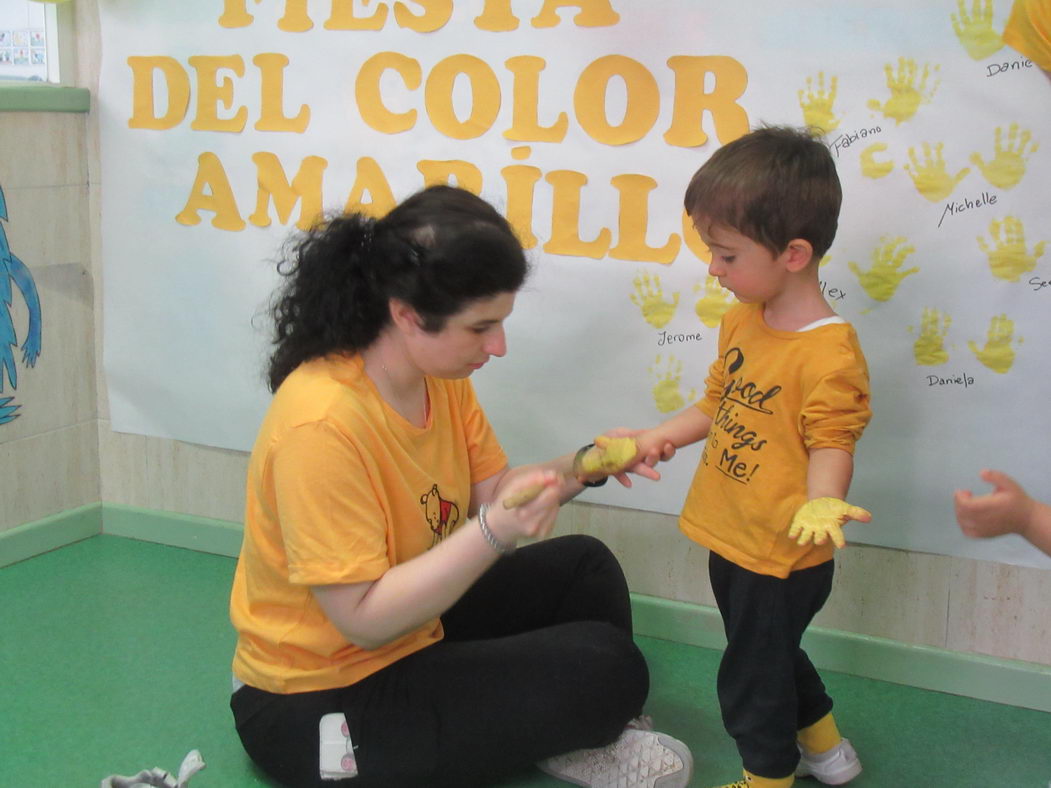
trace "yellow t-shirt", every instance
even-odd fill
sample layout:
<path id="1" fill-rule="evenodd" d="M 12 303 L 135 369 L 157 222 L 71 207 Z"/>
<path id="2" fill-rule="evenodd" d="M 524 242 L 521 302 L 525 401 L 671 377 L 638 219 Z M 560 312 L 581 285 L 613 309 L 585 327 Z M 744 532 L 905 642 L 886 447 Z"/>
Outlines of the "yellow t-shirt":
<path id="1" fill-rule="evenodd" d="M 234 676 L 248 685 L 279 694 L 345 687 L 443 638 L 439 618 L 376 650 L 367 651 L 348 643 L 325 616 L 309 587 L 376 580 L 390 567 L 412 559 L 436 544 L 467 518 L 472 484 L 490 477 L 508 462 L 477 401 L 470 380 L 426 379 L 430 407 L 427 427 L 415 427 L 385 403 L 364 371 L 360 356 L 332 356 L 300 364 L 279 387 L 260 429 L 248 468 L 244 539 L 231 594 L 230 615 L 239 637 L 233 663 Z"/>
<path id="2" fill-rule="evenodd" d="M 1051 71 L 1051 0 L 1015 0 L 1002 36 L 1004 42 L 1025 56 L 1042 69 Z"/>
<path id="3" fill-rule="evenodd" d="M 680 518 L 680 529 L 690 538 L 740 566 L 754 572 L 783 578 L 793 571 L 820 564 L 833 556 L 832 544 L 800 546 L 786 536 L 793 515 L 807 499 L 808 449 L 833 447 L 851 452 L 870 418 L 868 369 L 854 330 L 848 323 L 831 323 L 800 332 L 772 330 L 762 318 L 762 304 L 740 304 L 730 309 L 723 318 L 719 336 L 719 355 L 710 367 L 705 398 L 694 405 L 714 420 Z"/>

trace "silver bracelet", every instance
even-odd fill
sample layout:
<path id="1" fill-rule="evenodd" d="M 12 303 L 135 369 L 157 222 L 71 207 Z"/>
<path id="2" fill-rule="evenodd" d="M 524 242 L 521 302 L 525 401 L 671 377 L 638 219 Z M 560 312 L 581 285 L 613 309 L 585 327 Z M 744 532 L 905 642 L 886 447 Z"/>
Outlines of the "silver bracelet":
<path id="1" fill-rule="evenodd" d="M 516 544 L 507 544 L 500 541 L 491 530 L 486 520 L 486 513 L 489 508 L 489 503 L 480 505 L 477 517 L 482 534 L 486 541 L 493 550 L 502 556 L 507 556 L 514 552 L 516 548 Z"/>

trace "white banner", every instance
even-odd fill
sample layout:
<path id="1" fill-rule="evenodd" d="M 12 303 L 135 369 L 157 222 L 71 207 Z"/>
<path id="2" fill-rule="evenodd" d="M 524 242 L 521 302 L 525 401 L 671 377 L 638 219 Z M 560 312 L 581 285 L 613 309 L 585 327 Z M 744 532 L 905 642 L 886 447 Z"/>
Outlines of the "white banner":
<path id="1" fill-rule="evenodd" d="M 820 271 L 829 303 L 856 326 L 872 370 L 874 418 L 860 444 L 851 501 L 874 511 L 874 524 L 850 526 L 849 539 L 899 548 L 1049 567 L 1051 561 L 1021 540 L 966 541 L 953 522 L 951 494 L 955 487 L 983 488 L 976 475 L 986 465 L 1010 472 L 1036 494 L 1046 489 L 1051 414 L 1047 401 L 1051 241 L 1051 85 L 1035 66 L 999 41 L 1011 0 L 987 4 L 752 0 L 740 3 L 688 0 L 561 2 L 550 0 L 371 2 L 346 0 L 100 0 L 104 62 L 100 90 L 105 278 L 105 359 L 113 429 L 247 451 L 268 401 L 262 377 L 269 341 L 264 305 L 276 281 L 273 264 L 286 237 L 319 213 L 358 205 L 378 212 L 430 182 L 451 181 L 480 193 L 508 215 L 528 245 L 535 270 L 508 324 L 509 354 L 474 377 L 481 398 L 515 464 L 571 450 L 612 426 L 649 427 L 700 396 L 729 295 L 707 276 L 704 248 L 682 217 L 682 195 L 691 175 L 715 149 L 761 123 L 822 126 L 837 160 L 845 196 L 838 237 Z M 693 446 L 665 468 L 665 482 L 586 493 L 588 501 L 678 513 L 700 452 Z"/>

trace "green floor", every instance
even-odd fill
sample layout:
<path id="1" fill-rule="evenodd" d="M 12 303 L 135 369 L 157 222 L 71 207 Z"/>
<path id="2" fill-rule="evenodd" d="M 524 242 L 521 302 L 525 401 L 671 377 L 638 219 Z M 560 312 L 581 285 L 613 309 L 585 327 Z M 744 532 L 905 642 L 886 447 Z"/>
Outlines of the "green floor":
<path id="1" fill-rule="evenodd" d="M 129 774 L 157 765 L 174 771 L 189 749 L 199 748 L 207 765 L 190 788 L 237 788 L 269 785 L 252 770 L 240 748 L 226 706 L 233 636 L 226 618 L 227 594 L 234 566 L 232 559 L 110 536 L 100 536 L 0 569 L 0 675 L 7 678 L 0 696 L 0 786 L 7 788 L 94 788 L 107 773 Z M 834 698 L 841 728 L 855 741 L 866 771 L 852 784 L 858 788 L 967 787 L 1046 788 L 1051 780 L 1051 715 L 828 672 L 825 677 Z M 739 774 L 736 753 L 722 729 L 712 687 L 719 653 L 651 638 L 638 639 L 651 664 L 653 689 L 648 709 L 658 726 L 689 743 L 697 759 L 693 785 L 705 787 L 732 780 Z M 533 770 L 503 784 L 517 788 L 564 785 Z M 817 784 L 801 779 L 800 788 Z"/>

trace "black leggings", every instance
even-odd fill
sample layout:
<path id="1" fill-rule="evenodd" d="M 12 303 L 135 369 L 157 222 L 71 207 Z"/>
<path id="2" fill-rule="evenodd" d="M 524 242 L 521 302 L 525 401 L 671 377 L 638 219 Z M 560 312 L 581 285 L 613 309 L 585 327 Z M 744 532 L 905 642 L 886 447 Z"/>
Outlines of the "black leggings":
<path id="1" fill-rule="evenodd" d="M 817 722 L 832 710 L 832 702 L 818 673 L 800 644 L 804 631 L 830 594 L 834 568 L 833 560 L 792 573 L 785 579 L 750 572 L 712 552 L 709 559 L 709 572 L 713 590 L 724 624 L 728 643 L 721 662 L 716 683 L 725 729 L 735 740 L 745 769 L 758 776 L 777 778 L 792 774 L 798 761 L 796 732 Z"/>
<path id="2" fill-rule="evenodd" d="M 242 686 L 230 700 L 237 729 L 248 755 L 266 772 L 286 786 L 481 786 L 552 755 L 613 742 L 630 719 L 640 714 L 650 686 L 646 662 L 633 641 L 628 590 L 620 565 L 601 541 L 576 534 L 528 545 L 496 563 L 442 618 L 446 639 L 407 657 L 353 685 L 342 689 L 281 695 Z M 330 712 L 345 713 L 360 774 L 346 781 L 320 781 L 318 719 Z"/>

